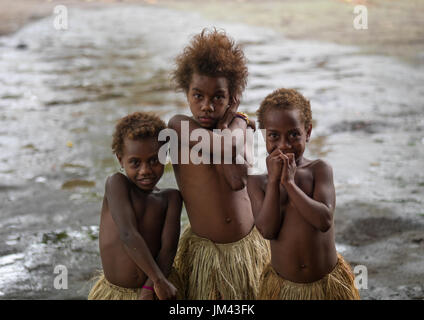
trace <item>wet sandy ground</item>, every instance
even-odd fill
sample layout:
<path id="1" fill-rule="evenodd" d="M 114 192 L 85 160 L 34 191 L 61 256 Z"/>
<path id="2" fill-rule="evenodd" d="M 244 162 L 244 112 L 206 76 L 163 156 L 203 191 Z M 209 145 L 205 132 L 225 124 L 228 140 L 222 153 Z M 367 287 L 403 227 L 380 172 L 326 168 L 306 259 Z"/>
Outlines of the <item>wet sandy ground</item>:
<path id="1" fill-rule="evenodd" d="M 358 45 L 363 53 L 395 56 L 409 63 L 420 64 L 424 63 L 424 21 L 421 16 L 424 11 L 424 2 L 420 0 L 273 0 L 220 0 L 208 1 L 186 0 L 0 0 L 0 35 L 8 34 L 17 30 L 24 24 L 50 14 L 56 5 L 65 5 L 69 7 L 92 8 L 133 4 L 177 9 L 183 12 L 196 12 L 208 19 L 230 22 L 237 22 L 261 27 L 266 26 L 283 33 L 285 37 L 290 39 L 317 40 L 346 45 Z M 368 12 L 368 29 L 358 31 L 353 28 L 354 9 L 355 5 L 366 5 Z"/>
<path id="2" fill-rule="evenodd" d="M 220 0 L 196 2 L 195 6 L 191 0 L 162 0 L 155 3 L 185 11 L 197 12 L 209 18 L 233 22 L 239 22 L 262 27 L 266 26 L 282 33 L 286 38 L 293 39 L 316 40 L 346 45 L 360 46 L 362 53 L 396 56 L 409 63 L 420 64 L 424 63 L 424 21 L 421 16 L 424 11 L 424 2 L 419 0 L 394 1 L 380 0 L 270 0 Z M 356 30 L 353 26 L 353 19 L 358 15 L 353 12 L 356 5 L 365 5 L 368 12 L 368 30 Z"/>
<path id="3" fill-rule="evenodd" d="M 84 299 L 89 291 L 89 280 L 100 266 L 97 243 L 99 214 L 105 178 L 118 168 L 110 150 L 111 135 L 115 119 L 135 110 L 155 111 L 166 120 L 178 112 L 187 112 L 183 96 L 174 93 L 168 80 L 173 58 L 192 35 L 206 26 L 218 25 L 243 44 L 249 63 L 250 79 L 240 109 L 252 114 L 263 97 L 278 86 L 299 88 L 311 101 L 315 120 L 308 156 L 324 158 L 333 165 L 337 192 L 337 209 L 335 217 L 337 247 L 353 266 L 364 265 L 368 271 L 368 288 L 360 291 L 362 299 L 423 299 L 424 239 L 423 235 L 424 213 L 423 203 L 424 175 L 422 171 L 424 138 L 422 117 L 424 72 L 420 64 L 412 66 L 390 57 L 377 55 L 364 55 L 360 48 L 320 42 L 287 39 L 277 30 L 208 18 L 203 15 L 162 8 L 123 5 L 115 8 L 70 10 L 71 27 L 66 33 L 53 30 L 51 16 L 29 24 L 16 33 L 0 38 L 0 262 L 0 298 Z M 69 273 L 69 290 L 53 289 L 54 265 L 66 265 Z M 176 186 L 169 167 L 160 186 Z"/>

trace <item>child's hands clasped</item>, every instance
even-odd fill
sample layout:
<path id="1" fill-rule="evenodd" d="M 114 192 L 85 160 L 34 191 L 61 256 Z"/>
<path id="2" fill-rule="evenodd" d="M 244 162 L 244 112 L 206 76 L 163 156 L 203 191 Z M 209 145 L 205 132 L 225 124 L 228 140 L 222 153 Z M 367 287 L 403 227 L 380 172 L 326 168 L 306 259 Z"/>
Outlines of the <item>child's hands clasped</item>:
<path id="1" fill-rule="evenodd" d="M 282 170 L 283 166 L 283 160 L 280 155 L 281 151 L 277 148 L 273 151 L 272 151 L 266 159 L 266 163 L 268 172 L 268 178 L 270 183 L 274 183 L 280 181 L 281 179 Z"/>
<path id="2" fill-rule="evenodd" d="M 297 166 L 296 165 L 295 157 L 293 153 L 289 153 L 285 154 L 279 150 L 279 156 L 282 160 L 283 162 L 283 166 L 281 176 L 281 184 L 285 186 L 286 186 L 287 183 L 294 183 L 294 179 L 296 171 Z"/>

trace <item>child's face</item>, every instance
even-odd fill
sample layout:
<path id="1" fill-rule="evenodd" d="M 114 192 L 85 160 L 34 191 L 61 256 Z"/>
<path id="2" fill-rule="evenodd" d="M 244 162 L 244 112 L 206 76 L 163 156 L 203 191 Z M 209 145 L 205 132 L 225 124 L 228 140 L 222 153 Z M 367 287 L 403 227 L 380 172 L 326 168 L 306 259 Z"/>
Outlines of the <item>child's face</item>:
<path id="1" fill-rule="evenodd" d="M 161 145 L 159 143 L 156 138 L 150 137 L 152 138 L 144 138 L 140 140 L 132 140 L 128 138 L 124 139 L 123 155 L 117 157 L 123 169 L 124 168 L 128 178 L 139 188 L 145 191 L 151 191 L 160 179 L 164 171 L 164 165 L 159 162 L 158 153 Z"/>
<path id="2" fill-rule="evenodd" d="M 276 148 L 280 149 L 283 153 L 294 153 L 296 161 L 302 158 L 306 145 L 309 140 L 312 128 L 312 124 L 306 130 L 298 109 L 286 110 L 271 108 L 266 113 L 264 119 L 264 127 L 266 130 L 266 146 L 268 153 L 272 153 Z"/>
<path id="3" fill-rule="evenodd" d="M 202 127 L 211 129 L 216 128 L 217 122 L 221 119 L 230 103 L 230 98 L 228 86 L 228 80 L 224 77 L 211 77 L 194 73 L 192 77 L 187 95 L 187 99 L 194 118 Z"/>

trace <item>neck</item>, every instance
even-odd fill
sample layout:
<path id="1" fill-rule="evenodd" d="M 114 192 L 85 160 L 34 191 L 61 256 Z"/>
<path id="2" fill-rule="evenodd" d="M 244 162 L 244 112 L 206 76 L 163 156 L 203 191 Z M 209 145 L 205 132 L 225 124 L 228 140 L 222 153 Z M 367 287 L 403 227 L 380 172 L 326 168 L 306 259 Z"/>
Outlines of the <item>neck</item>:
<path id="1" fill-rule="evenodd" d="M 305 159 L 303 157 L 303 155 L 301 156 L 297 159 L 295 160 L 296 164 L 297 168 L 298 167 L 302 166 L 305 162 Z"/>

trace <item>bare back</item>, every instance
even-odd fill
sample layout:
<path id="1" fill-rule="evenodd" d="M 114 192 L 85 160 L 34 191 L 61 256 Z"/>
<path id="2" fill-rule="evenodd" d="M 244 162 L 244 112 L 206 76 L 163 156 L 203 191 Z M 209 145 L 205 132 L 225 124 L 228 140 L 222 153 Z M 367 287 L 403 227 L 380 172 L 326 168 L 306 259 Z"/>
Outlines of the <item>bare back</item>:
<path id="1" fill-rule="evenodd" d="M 147 276 L 135 263 L 129 256 L 124 249 L 124 245 L 120 238 L 120 234 L 118 228 L 111 215 L 106 197 L 104 197 L 101 215 L 99 239 L 100 251 L 104 273 L 108 281 L 118 286 L 130 288 L 140 287 L 146 280 Z M 130 189 L 130 200 L 136 216 L 138 230 L 144 239 L 153 257 L 156 258 L 161 246 L 161 237 L 163 225 L 166 217 L 166 212 L 168 204 L 168 198 L 165 191 L 156 191 L 147 195 L 140 196 L 140 192 L 134 187 Z"/>

